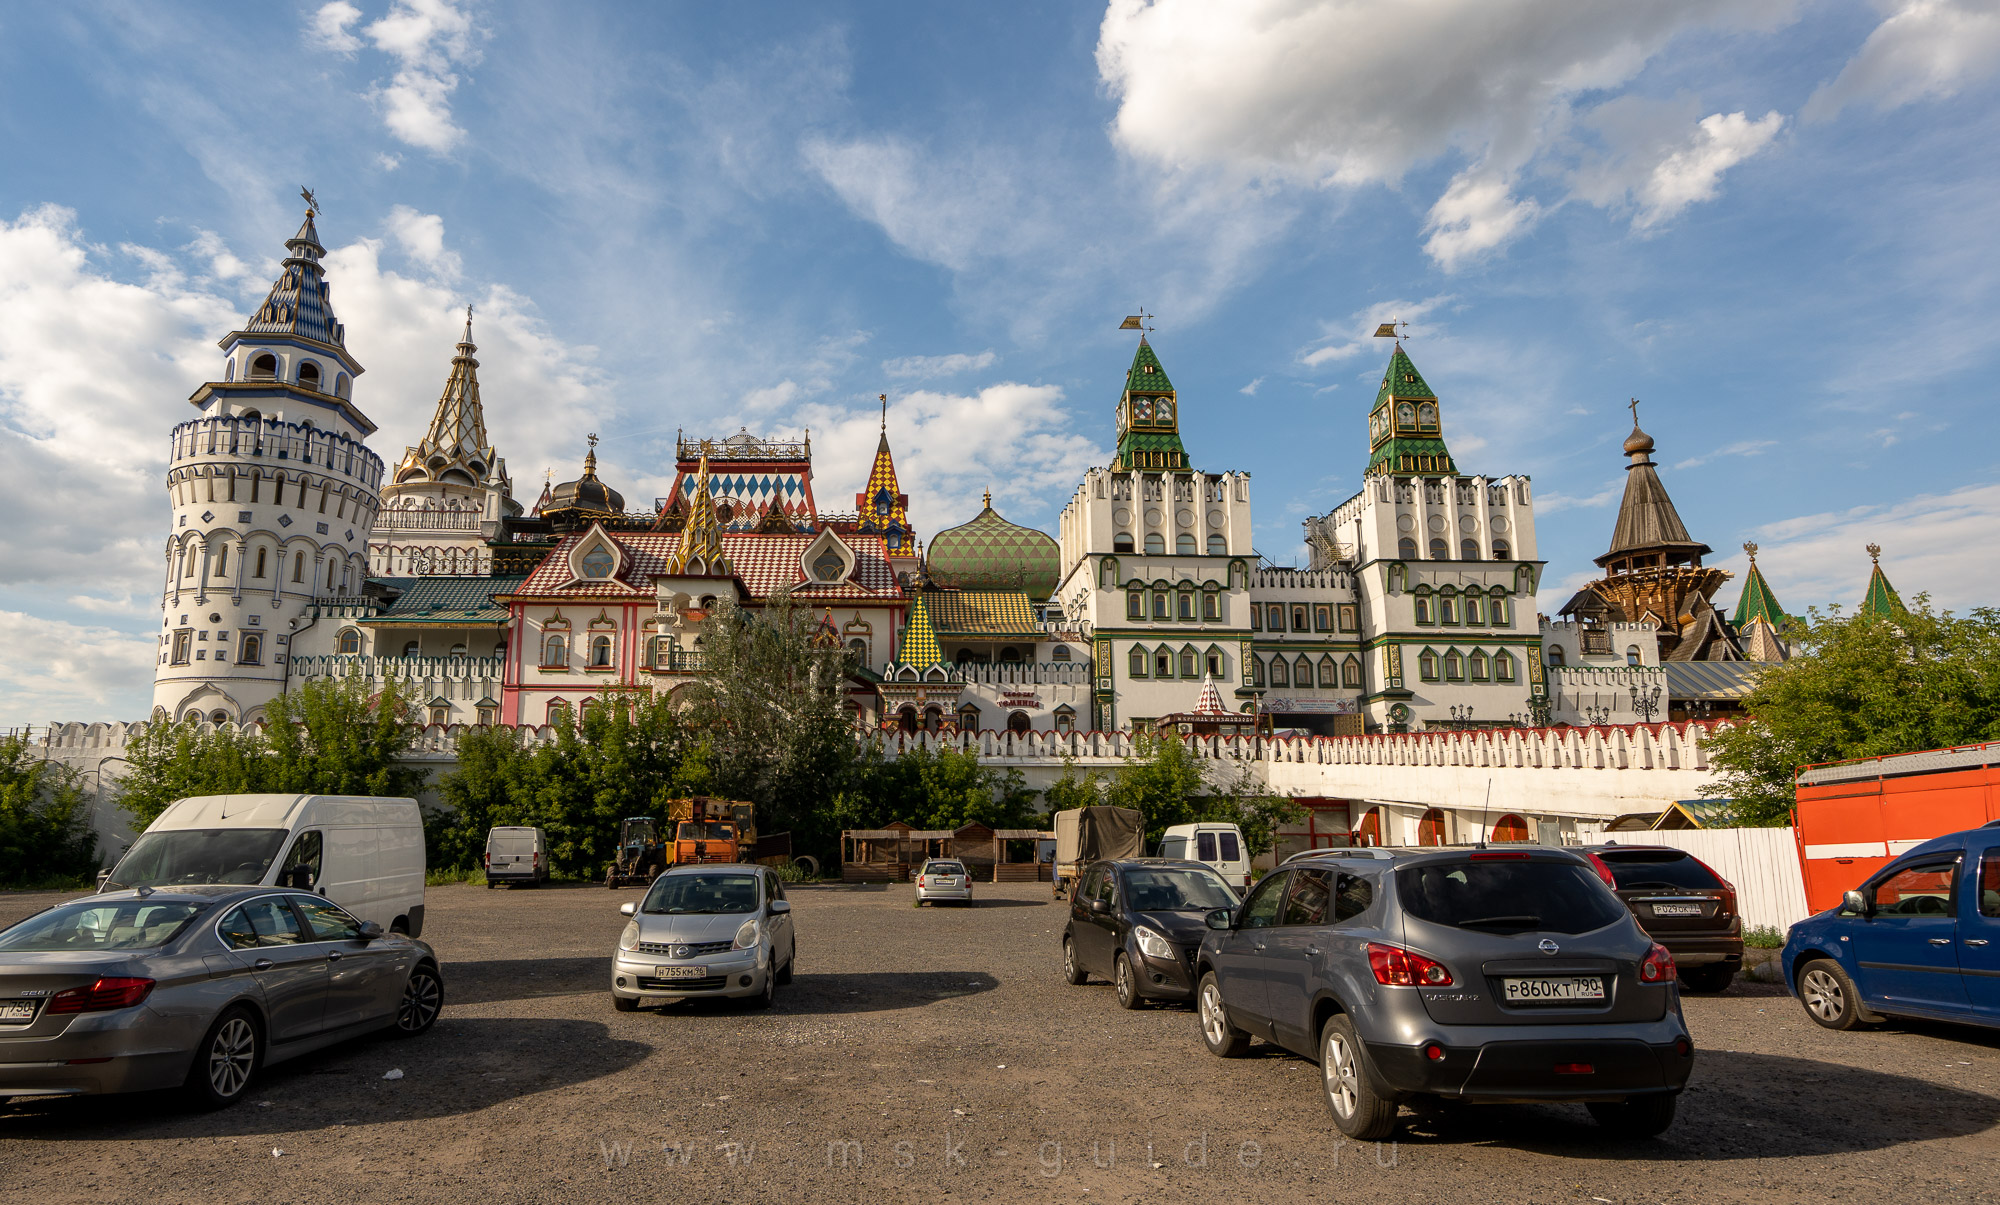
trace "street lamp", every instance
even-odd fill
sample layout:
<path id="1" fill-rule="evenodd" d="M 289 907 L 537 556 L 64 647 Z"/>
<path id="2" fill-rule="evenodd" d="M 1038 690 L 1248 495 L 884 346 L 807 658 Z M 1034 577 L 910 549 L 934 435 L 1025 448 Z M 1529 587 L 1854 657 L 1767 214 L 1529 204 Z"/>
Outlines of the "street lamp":
<path id="1" fill-rule="evenodd" d="M 1474 709 L 1470 706 L 1452 705 L 1449 709 L 1453 721 L 1463 727 L 1471 721 Z"/>
<path id="2" fill-rule="evenodd" d="M 1551 707 L 1548 696 L 1538 694 L 1529 696 L 1524 702 L 1527 708 L 1527 719 L 1529 726 L 1538 728 L 1547 727 L 1550 719 Z"/>
<path id="3" fill-rule="evenodd" d="M 1641 723 L 1650 723 L 1659 708 L 1659 702 L 1662 691 L 1660 685 L 1653 685 L 1648 692 L 1643 690 L 1635 683 L 1630 689 L 1634 710 L 1640 717 Z"/>
<path id="4" fill-rule="evenodd" d="M 1582 716 L 1590 726 L 1603 726 L 1609 723 L 1612 712 L 1612 708 L 1608 706 L 1584 706 L 1579 709 Z"/>

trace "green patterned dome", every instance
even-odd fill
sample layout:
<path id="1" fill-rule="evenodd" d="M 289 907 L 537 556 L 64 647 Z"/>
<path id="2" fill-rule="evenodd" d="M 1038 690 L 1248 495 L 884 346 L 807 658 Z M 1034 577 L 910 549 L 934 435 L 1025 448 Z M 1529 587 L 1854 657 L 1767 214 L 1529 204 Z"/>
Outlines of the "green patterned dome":
<path id="1" fill-rule="evenodd" d="M 929 546 L 926 564 L 932 584 L 945 588 L 967 590 L 1022 591 L 1035 600 L 1046 600 L 1060 581 L 1060 552 L 1056 540 L 1040 530 L 1022 527 L 1005 520 L 992 509 L 988 493 L 983 511 L 969 523 L 939 533 Z"/>

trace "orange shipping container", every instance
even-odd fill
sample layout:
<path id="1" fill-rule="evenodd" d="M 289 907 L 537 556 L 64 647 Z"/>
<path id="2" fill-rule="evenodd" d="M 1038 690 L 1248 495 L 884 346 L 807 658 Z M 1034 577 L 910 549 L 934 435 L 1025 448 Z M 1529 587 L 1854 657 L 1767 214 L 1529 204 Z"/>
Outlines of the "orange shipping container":
<path id="1" fill-rule="evenodd" d="M 2000 742 L 1805 767 L 1796 777 L 1794 825 L 1808 905 L 1815 912 L 1839 905 L 1843 892 L 1856 887 L 1890 859 L 1927 840 L 2000 820 Z"/>

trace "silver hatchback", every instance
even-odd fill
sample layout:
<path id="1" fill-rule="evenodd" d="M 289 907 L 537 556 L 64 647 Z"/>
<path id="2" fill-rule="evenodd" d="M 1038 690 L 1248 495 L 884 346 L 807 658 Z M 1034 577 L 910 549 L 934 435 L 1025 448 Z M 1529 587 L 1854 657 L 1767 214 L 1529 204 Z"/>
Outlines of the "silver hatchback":
<path id="1" fill-rule="evenodd" d="M 770 1007 L 777 987 L 791 981 L 796 954 L 790 904 L 775 873 L 761 865 L 705 864 L 680 867 L 658 876 L 640 902 L 621 905 L 620 914 L 629 917 L 613 957 L 611 995 L 617 1011 L 698 998 L 731 998 L 753 1001 L 757 1007 Z"/>
<path id="2" fill-rule="evenodd" d="M 230 885 L 202 885 L 112 892 L 57 905 L 0 932 L 0 1098 L 63 1096 L 184 1087 L 198 1105 L 228 1106 L 242 1097 L 260 1068 L 369 1031 L 387 1029 L 402 1037 L 429 1030 L 443 1005 L 443 981 L 431 946 L 357 920 L 324 897 L 305 892 Z"/>

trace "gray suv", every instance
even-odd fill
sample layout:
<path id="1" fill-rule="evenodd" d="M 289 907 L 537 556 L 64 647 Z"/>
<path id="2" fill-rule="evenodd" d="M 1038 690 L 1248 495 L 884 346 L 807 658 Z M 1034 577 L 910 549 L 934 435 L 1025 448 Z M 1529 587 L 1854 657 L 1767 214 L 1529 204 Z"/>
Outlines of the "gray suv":
<path id="1" fill-rule="evenodd" d="M 1212 1054 L 1237 1058 L 1259 1037 L 1320 1061 L 1325 1100 L 1339 1130 L 1358 1139 L 1381 1139 L 1394 1130 L 1399 1104 L 1449 1099 L 1473 1102 L 1584 1101 L 1599 1124 L 1633 1137 L 1665 1131 L 1693 1064 L 1693 1047 L 1682 1015 L 1672 955 L 1640 929 L 1630 912 L 1581 856 L 1558 848 L 1508 848 L 1365 849 L 1293 859 L 1263 877 L 1239 908 L 1211 911 L 1195 968 L 1200 1032 Z"/>

